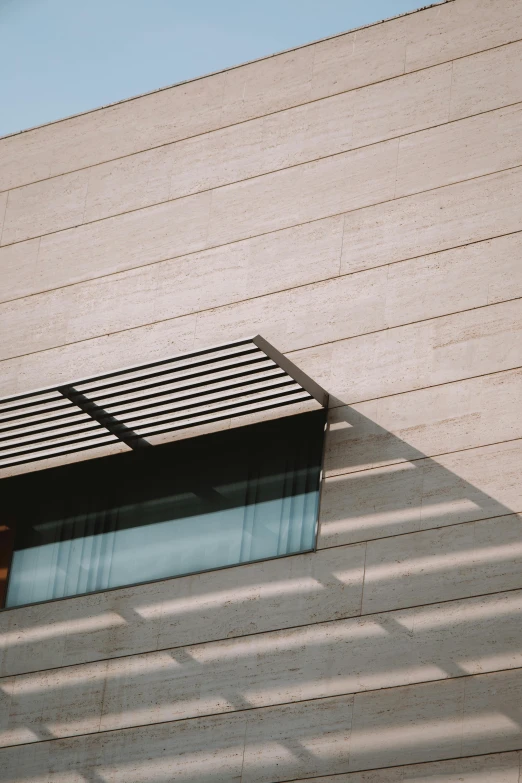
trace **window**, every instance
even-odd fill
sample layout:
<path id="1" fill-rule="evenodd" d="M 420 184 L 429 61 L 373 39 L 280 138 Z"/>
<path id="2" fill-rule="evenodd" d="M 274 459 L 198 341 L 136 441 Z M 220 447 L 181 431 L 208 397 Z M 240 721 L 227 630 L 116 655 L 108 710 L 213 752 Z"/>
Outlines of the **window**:
<path id="1" fill-rule="evenodd" d="M 315 542 L 325 418 L 325 412 L 321 410 L 169 444 L 9 478 L 2 481 L 3 501 L 7 534 L 14 529 L 13 550 L 9 570 L 6 606 L 10 607 L 123 586 L 312 550 Z"/>

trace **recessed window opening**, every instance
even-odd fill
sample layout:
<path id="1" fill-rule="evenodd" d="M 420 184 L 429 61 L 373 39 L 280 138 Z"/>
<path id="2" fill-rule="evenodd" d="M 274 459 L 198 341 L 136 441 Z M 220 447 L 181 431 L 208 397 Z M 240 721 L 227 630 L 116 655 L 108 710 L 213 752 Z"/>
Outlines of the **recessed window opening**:
<path id="1" fill-rule="evenodd" d="M 324 409 L 159 446 L 8 478 L 2 481 L 2 517 L 0 522 L 11 537 L 14 532 L 5 606 L 11 607 L 177 576 L 312 550 L 315 545 L 325 420 Z"/>

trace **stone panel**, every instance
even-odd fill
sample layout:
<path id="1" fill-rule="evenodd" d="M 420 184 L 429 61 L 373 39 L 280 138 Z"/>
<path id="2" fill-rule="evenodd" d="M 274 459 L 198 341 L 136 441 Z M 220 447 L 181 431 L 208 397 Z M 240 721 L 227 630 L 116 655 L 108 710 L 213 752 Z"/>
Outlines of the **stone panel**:
<path id="1" fill-rule="evenodd" d="M 392 20 L 383 25 L 375 25 L 348 33 L 316 44 L 312 96 L 317 97 L 355 88 L 368 83 L 388 79 L 406 72 L 414 71 L 458 58 L 465 58 L 482 50 L 503 45 L 522 37 L 522 14 L 517 0 L 503 0 L 499 14 L 499 3 L 494 0 L 457 0 L 457 2 L 444 4 Z"/>
<path id="2" fill-rule="evenodd" d="M 444 6 L 432 9 L 432 15 L 419 15 L 418 26 L 406 48 L 405 70 L 415 70 L 438 62 L 463 58 L 467 55 L 483 50 L 501 46 L 522 37 L 522 12 L 518 0 L 457 0 Z"/>
<path id="3" fill-rule="evenodd" d="M 512 337 L 520 330 L 521 301 L 515 300 L 427 321 L 377 332 L 291 352 L 291 358 L 335 397 L 333 404 L 353 403 L 522 366 L 519 342 Z M 112 370 L 216 343 L 231 338 L 233 330 L 225 330 L 226 318 L 214 321 L 214 332 L 207 320 L 205 330 L 199 329 L 195 339 L 196 314 L 98 338 L 3 362 L 2 395 L 7 395 Z M 286 352 L 291 351 L 291 345 L 276 338 L 279 334 L 272 330 L 264 335 L 269 339 L 276 339 L 277 348 Z M 251 317 L 248 329 L 241 331 L 241 337 L 255 332 L 258 321 Z M 213 336 L 209 343 L 209 328 Z M 238 323 L 231 326 L 238 331 Z"/>
<path id="4" fill-rule="evenodd" d="M 218 74 L 149 94 L 8 137 L 0 141 L 0 189 L 7 189 L 79 169 L 204 132 L 219 126 L 221 114 L 225 74 Z"/>
<path id="5" fill-rule="evenodd" d="M 503 0 L 501 14 L 494 0 L 461 0 L 393 20 L 384 25 L 375 25 L 254 63 L 153 93 L 102 109 L 8 137 L 0 141 L 1 190 L 11 188 L 113 159 L 303 103 L 313 98 L 323 97 L 377 81 L 473 54 L 480 50 L 502 45 L 521 37 L 521 14 L 517 0 Z"/>
<path id="6" fill-rule="evenodd" d="M 390 202 L 351 212 L 345 218 L 345 237 L 342 271 L 349 272 L 449 247 L 453 244 L 464 244 L 520 228 L 520 218 L 518 206 L 520 169 L 511 171 Z M 26 284 L 26 294 L 154 262 L 202 248 L 205 242 L 210 197 L 208 193 L 140 210 L 92 224 L 59 232 L 42 238 L 36 274 Z M 279 229 L 280 216 L 270 216 L 271 185 L 280 187 L 279 181 L 272 183 L 272 177 L 283 177 L 282 188 L 287 183 L 287 197 L 292 201 L 298 197 L 293 189 L 311 177 L 309 186 L 313 191 L 323 179 L 322 207 L 316 210 L 306 193 L 301 193 L 292 218 L 287 214 L 281 219 L 288 224 L 315 219 L 327 213 L 353 208 L 347 186 L 354 185 L 351 179 L 339 189 L 335 189 L 335 179 L 329 183 L 330 169 L 339 162 L 338 177 L 356 174 L 366 154 L 381 156 L 397 142 L 389 142 L 383 145 L 349 153 L 339 158 L 328 159 L 218 190 L 214 195 L 216 200 L 225 198 L 225 204 L 218 205 L 218 215 L 230 200 L 230 209 L 244 210 L 244 205 L 235 202 L 238 188 L 251 191 L 254 202 L 265 193 L 265 206 L 257 216 L 257 202 L 244 217 L 246 225 L 260 217 L 260 229 L 251 228 L 250 233 Z M 237 238 L 228 213 L 223 215 L 222 229 L 233 242 Z M 6 281 L 6 299 L 20 291 L 20 284 L 8 274 Z M 431 223 L 447 206 L 456 208 L 443 214 L 444 231 L 435 232 Z M 16 251 L 20 259 L 32 256 L 34 246 L 32 242 L 22 244 Z M 449 168 L 444 178 L 451 179 L 454 166 L 446 144 L 442 146 Z M 519 114 L 517 109 L 502 111 L 510 127 Z M 514 154 L 516 143 L 501 146 L 503 157 Z M 12 255 L 14 249 L 3 247 L 0 252 L 0 261 Z M 509 198 L 499 201 L 497 189 L 507 187 Z M 392 170 L 387 169 L 383 158 L 380 176 L 391 178 Z M 41 189 L 45 185 L 39 184 L 15 193 Z M 424 134 L 416 134 L 404 143 L 410 144 Z M 46 199 L 41 199 L 42 209 L 49 211 Z M 382 181 L 382 198 L 386 197 L 386 183 Z M 387 164 L 393 168 L 395 163 L 392 155 Z M 484 166 L 485 156 L 480 155 L 480 166 Z M 400 225 L 399 233 L 389 222 Z M 465 232 L 457 234 L 457 224 Z M 445 134 L 444 129 L 429 132 Z M 216 236 L 213 241 L 221 241 L 224 237 Z M 466 156 L 459 153 L 459 159 L 466 160 Z M 491 203 L 499 204 L 491 211 Z"/>
<path id="7" fill-rule="evenodd" d="M 347 276 L 308 286 L 200 313 L 197 318 L 196 345 L 207 345 L 212 343 L 212 335 L 220 334 L 222 340 L 235 340 L 241 335 L 258 332 L 283 351 L 294 350 L 315 344 L 326 343 L 336 339 L 336 335 L 354 336 L 361 333 L 373 332 L 385 328 L 385 306 L 387 289 L 386 276 L 381 270 L 371 270 L 361 275 Z"/>
<path id="8" fill-rule="evenodd" d="M 203 345 L 212 341 L 212 335 L 221 334 L 223 339 L 236 339 L 253 330 L 258 331 L 284 351 L 338 340 L 476 307 L 481 307 L 493 301 L 515 298 L 522 292 L 522 268 L 518 261 L 522 244 L 522 233 L 404 262 L 379 269 L 342 277 L 318 284 L 284 292 L 258 300 L 250 300 L 199 314 L 196 335 L 197 343 Z"/>
<path id="9" fill-rule="evenodd" d="M 176 780 L 188 783 L 240 783 L 244 748 L 245 720 L 243 713 L 233 715 L 200 719 L 193 722 L 142 727 L 125 732 L 115 732 L 35 744 L 28 753 L 26 747 L 4 749 L 0 754 L 4 783 L 80 783 L 90 780 L 108 783 L 165 783 Z"/>
<path id="10" fill-rule="evenodd" d="M 522 42 L 518 42 L 478 54 L 471 58 L 456 60 L 453 64 L 452 93 L 450 120 L 465 117 L 471 112 L 476 113 L 493 109 L 500 105 L 514 104 L 522 100 L 522 81 L 520 77 L 520 63 L 522 56 Z M 514 0 L 513 7 L 518 3 Z"/>
<path id="11" fill-rule="evenodd" d="M 244 299 L 265 294 L 275 289 L 305 285 L 316 279 L 332 277 L 338 274 L 342 237 L 342 218 L 333 218 L 227 246 L 103 277 L 0 305 L 0 323 L 5 325 L 0 331 L 0 354 L 20 354 L 114 332 L 224 304 L 233 299 Z M 38 241 L 34 253 L 18 266 L 21 253 L 13 252 L 19 245 L 4 249 L 5 256 L 1 256 L 9 265 L 6 271 L 11 277 L 11 292 L 20 285 L 32 284 Z M 62 322 L 54 329 L 52 320 L 58 310 L 62 315 Z"/>
<path id="12" fill-rule="evenodd" d="M 155 148 L 117 159 L 82 170 L 81 174 L 88 184 L 88 189 L 83 222 L 90 222 L 167 201 L 170 196 L 170 180 L 173 167 L 182 165 L 182 161 L 175 153 L 187 150 L 190 140 Z M 192 161 L 187 161 L 184 165 L 191 166 Z"/>
<path id="13" fill-rule="evenodd" d="M 40 238 L 0 248 L 0 270 L 2 277 L 2 283 L 0 297 L 3 301 L 7 301 L 24 296 L 34 290 L 34 283 Z"/>
<path id="14" fill-rule="evenodd" d="M 428 318 L 516 298 L 522 296 L 522 271 L 518 260 L 522 252 L 522 231 L 482 242 L 478 242 L 453 249 L 411 259 L 390 265 L 387 270 L 386 325 L 392 326 L 407 322 L 420 321 Z"/>
<path id="15" fill-rule="evenodd" d="M 413 132 L 446 122 L 448 118 L 448 95 L 451 83 L 451 63 L 438 66 L 359 89 L 348 94 L 353 102 L 353 119 L 352 146 L 356 147 Z"/>
<path id="16" fill-rule="evenodd" d="M 449 759 L 481 753 L 510 751 L 521 741 L 521 726 L 512 716 L 521 695 L 522 678 L 519 670 L 394 688 L 371 692 L 236 713 L 116 731 L 105 734 L 38 743 L 29 754 L 25 748 L 6 748 L 0 753 L 5 783 L 20 783 L 29 779 L 37 783 L 79 782 L 86 777 L 116 783 L 183 780 L 187 783 L 273 783 L 305 776 L 336 775 L 344 772 Z M 498 692 L 493 709 L 489 709 L 482 700 L 489 688 Z"/>
<path id="17" fill-rule="evenodd" d="M 330 424 L 326 443 L 325 472 L 327 476 L 354 472 L 391 464 L 417 460 L 430 456 L 472 448 L 522 437 L 522 426 L 518 414 L 522 400 L 522 371 L 517 369 L 407 393 L 331 410 L 329 417 Z"/>
<path id="18" fill-rule="evenodd" d="M 210 204 L 210 193 L 203 193 L 123 215 L 46 236 L 41 239 L 35 283 L 36 291 L 61 286 L 66 267 L 69 283 L 75 282 L 144 265 L 201 249 L 205 244 Z"/>
<path id="19" fill-rule="evenodd" d="M 190 315 L 139 329 L 139 334 L 134 330 L 128 330 L 96 338 L 95 355 L 91 353 L 93 346 L 91 341 L 82 341 L 66 347 L 67 355 L 62 357 L 54 356 L 58 361 L 49 362 L 48 353 L 39 353 L 31 354 L 32 360 L 27 356 L 18 358 L 16 367 L 7 362 L 3 363 L 0 378 L 0 395 L 7 396 L 13 394 L 74 381 L 80 378 L 120 369 L 136 364 L 144 363 L 156 359 L 161 359 L 191 350 L 193 346 L 196 315 Z M 38 376 L 34 374 L 34 368 L 30 366 L 34 359 L 40 364 Z"/>
<path id="20" fill-rule="evenodd" d="M 0 354 L 6 358 L 94 337 L 222 305 L 234 299 L 245 300 L 238 304 L 204 312 L 198 317 L 197 337 L 199 342 L 240 338 L 257 330 L 284 350 L 293 350 L 313 344 L 341 339 L 517 297 L 522 293 L 522 266 L 518 263 L 522 242 L 520 233 L 336 279 L 340 255 L 342 217 L 317 222 L 203 252 L 29 297 L 0 307 L 0 322 L 5 323 L 0 341 Z M 12 253 L 13 286 L 22 275 L 16 265 L 21 253 Z M 297 288 L 256 300 L 278 287 Z M 318 285 L 306 285 L 311 278 L 336 278 Z M 32 270 L 36 251 L 25 260 Z M 57 311 L 62 313 L 59 323 L 54 316 Z"/>
<path id="21" fill-rule="evenodd" d="M 522 660 L 522 590 L 378 615 L 364 618 L 325 623 L 283 631 L 129 657 L 2 679 L 0 686 L 7 704 L 8 719 L 0 732 L 0 745 L 5 746 L 27 742 L 27 732 L 34 734 L 34 742 L 45 738 L 45 729 L 61 737 L 190 718 L 329 697 L 520 667 Z"/>
<path id="22" fill-rule="evenodd" d="M 340 339 L 521 296 L 522 288 L 522 266 L 517 262 L 521 251 L 522 233 L 512 235 L 336 279 L 316 285 L 306 285 L 311 278 L 336 277 L 340 256 L 342 217 L 317 222 L 203 252 L 29 297 L 0 307 L 1 335 L 0 354 L 5 358 L 70 343 L 222 305 L 236 298 L 245 302 L 204 312 L 198 318 L 197 340 L 211 344 L 217 340 L 235 339 L 257 330 L 284 350 L 293 350 L 313 344 Z M 22 253 L 11 252 L 12 285 L 16 285 L 26 267 L 16 267 Z M 264 295 L 278 287 L 297 288 L 260 299 L 250 298 Z M 32 271 L 37 247 L 25 261 Z M 59 323 L 53 315 L 59 310 L 62 315 Z"/>
<path id="23" fill-rule="evenodd" d="M 395 80 L 384 88 L 378 85 L 315 102 L 126 157 L 12 191 L 2 245 L 159 203 L 337 153 L 444 122 L 447 118 L 451 78 L 451 66 L 443 65 Z M 351 135 L 354 117 L 357 125 L 356 137 Z"/>
<path id="24" fill-rule="evenodd" d="M 446 65 L 396 80 L 386 90 L 387 102 L 382 101 L 382 94 L 372 95 L 380 85 L 317 102 L 282 113 L 197 137 L 172 145 L 155 149 L 89 169 L 13 190 L 9 201 L 2 241 L 3 245 L 173 199 L 333 154 L 421 127 L 440 124 L 446 118 L 451 70 Z M 519 136 L 520 112 L 512 109 L 496 114 L 446 126 L 438 130 L 415 134 L 401 141 L 396 195 L 405 195 L 516 165 L 520 162 Z M 357 138 L 353 140 L 351 127 L 354 117 L 357 124 Z"/>
<path id="25" fill-rule="evenodd" d="M 229 303 L 235 299 L 248 300 L 282 290 L 305 286 L 316 281 L 337 276 L 339 268 L 342 241 L 343 217 L 335 217 L 228 245 L 170 261 L 158 266 L 157 276 L 158 284 L 155 300 L 155 319 L 171 318 L 189 310 L 197 312 Z M 255 326 L 252 318 L 250 330 Z M 252 309 L 256 306 L 251 301 Z"/>
<path id="26" fill-rule="evenodd" d="M 208 238 L 208 246 L 222 244 L 355 209 L 393 197 L 398 140 L 394 140 L 364 148 L 221 188 L 213 192 Z M 273 199 L 276 191 L 279 198 Z M 367 176 L 370 169 L 373 176 Z"/>
<path id="27" fill-rule="evenodd" d="M 3 229 L 5 213 L 7 204 L 8 195 L 5 191 L 4 193 L 0 193 L 0 237 L 1 239 Z"/>
<path id="28" fill-rule="evenodd" d="M 300 48 L 229 70 L 224 75 L 224 88 L 222 104 L 221 125 L 225 126 L 252 118 L 279 111 L 308 101 L 310 96 L 314 50 L 313 45 Z"/>
<path id="29" fill-rule="evenodd" d="M 351 212 L 345 216 L 345 230 L 343 247 L 342 274 L 427 254 L 520 230 L 522 223 L 522 167 L 486 176 Z"/>
<path id="30" fill-rule="evenodd" d="M 522 349 L 516 335 L 521 331 L 522 301 L 517 300 L 422 322 L 412 324 L 290 353 L 293 361 L 328 390 L 335 399 L 332 404 L 361 402 L 381 397 L 522 366 Z"/>
<path id="31" fill-rule="evenodd" d="M 400 197 L 489 174 L 520 165 L 522 161 L 522 104 L 456 122 L 400 138 L 395 196 Z"/>
<path id="32" fill-rule="evenodd" d="M 518 721 L 512 715 L 521 696 L 522 682 L 522 669 L 509 672 L 492 674 L 360 694 L 355 696 L 350 744 L 350 770 L 389 766 L 485 753 L 518 749 L 522 740 L 522 730 Z M 488 707 L 484 702 L 483 697 L 489 690 L 498 693 Z"/>
<path id="33" fill-rule="evenodd" d="M 499 783 L 519 783 L 519 753 L 515 752 L 487 755 L 481 755 L 476 757 L 410 765 L 403 767 L 396 767 L 385 769 L 344 774 L 333 777 L 324 777 L 316 778 L 314 783 L 484 783 L 488 781 Z M 307 783 L 305 778 L 294 783 Z"/>
<path id="34" fill-rule="evenodd" d="M 318 547 L 327 547 L 407 533 L 418 530 L 440 527 L 522 511 L 522 495 L 519 478 L 522 467 L 522 441 L 517 440 L 435 457 L 326 478 L 323 490 Z"/>
<path id="35" fill-rule="evenodd" d="M 411 17 L 403 17 L 391 21 L 385 25 L 372 25 L 315 44 L 315 53 L 312 96 L 317 97 L 353 89 L 369 84 L 398 76 L 404 73 L 405 46 L 408 33 L 414 29 L 417 21 Z"/>
<path id="36" fill-rule="evenodd" d="M 364 560 L 364 545 L 333 549 L 315 554 L 306 554 L 174 579 L 33 606 L 13 609 L 0 613 L 2 663 L 0 671 L 3 676 L 139 653 L 147 651 L 191 644 L 357 615 L 360 609 Z"/>
<path id="37" fill-rule="evenodd" d="M 466 679 L 466 711 L 468 715 L 475 716 L 473 721 L 464 722 L 462 736 L 462 755 L 471 755 L 480 753 L 485 745 L 491 751 L 518 750 L 521 744 L 520 709 L 522 702 L 522 694 L 521 669 L 516 672 L 506 671 L 488 675 L 483 675 Z M 502 655 L 495 656 L 500 660 Z"/>
<path id="38" fill-rule="evenodd" d="M 1 244 L 6 245 L 84 223 L 84 211 L 87 192 L 87 177 L 81 172 L 75 172 L 58 178 L 48 180 L 10 191 L 3 228 Z"/>
<path id="39" fill-rule="evenodd" d="M 368 542 L 362 613 L 379 612 L 409 606 L 415 606 L 494 592 L 498 590 L 519 589 L 522 585 L 522 518 L 519 514 L 456 525 L 439 529 L 422 531 L 387 539 Z"/>
<path id="40" fill-rule="evenodd" d="M 350 733 L 353 696 L 338 699 L 314 701 L 298 705 L 270 708 L 247 713 L 197 719 L 189 722 L 170 723 L 73 739 L 38 744 L 28 753 L 21 748 L 4 749 L 0 754 L 5 783 L 21 783 L 29 778 L 36 783 L 80 782 L 87 776 L 111 783 L 130 783 L 177 780 L 196 783 L 267 783 L 310 773 L 315 775 L 342 771 L 348 764 L 347 741 Z"/>

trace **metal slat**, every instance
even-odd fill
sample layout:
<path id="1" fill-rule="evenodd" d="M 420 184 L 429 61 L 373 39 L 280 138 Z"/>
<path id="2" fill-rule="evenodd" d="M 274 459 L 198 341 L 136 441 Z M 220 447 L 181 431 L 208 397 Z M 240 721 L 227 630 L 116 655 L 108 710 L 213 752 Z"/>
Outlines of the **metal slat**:
<path id="1" fill-rule="evenodd" d="M 89 418 L 86 418 L 73 424 L 51 426 L 33 430 L 28 433 L 18 433 L 7 436 L 2 436 L 0 444 L 0 451 L 4 449 L 4 443 L 15 440 L 21 444 L 33 442 L 43 441 L 47 439 L 73 434 L 77 432 L 94 429 L 100 426 Z M 41 437 L 42 433 L 51 433 Z"/>
<path id="2" fill-rule="evenodd" d="M 58 425 L 51 425 L 48 429 L 53 429 L 56 427 L 67 426 L 71 426 L 71 422 L 75 420 L 86 419 L 90 420 L 92 419 L 72 405 L 68 412 L 51 416 L 37 417 L 33 420 L 15 420 L 19 423 L 11 424 L 6 427 L 0 427 L 0 440 L 4 439 L 4 433 L 11 432 L 18 430 L 37 431 L 52 422 L 66 419 L 70 420 Z"/>
<path id="3" fill-rule="evenodd" d="M 39 452 L 44 449 L 70 445 L 86 441 L 92 441 L 107 437 L 109 433 L 101 428 L 92 433 L 61 436 L 58 444 L 53 444 L 53 438 L 49 438 L 42 440 L 38 446 L 34 447 L 30 444 L 20 444 L 6 448 L 3 452 L 2 458 L 11 458 L 16 456 L 23 455 L 33 452 Z M 117 435 L 112 435 L 117 440 Z"/>
<path id="4" fill-rule="evenodd" d="M 152 410 L 156 408 L 159 409 L 166 406 L 172 405 L 176 406 L 181 403 L 204 398 L 221 397 L 222 399 L 226 398 L 228 392 L 235 389 L 239 391 L 243 388 L 247 389 L 250 387 L 265 386 L 276 385 L 282 382 L 295 382 L 284 371 L 278 370 L 277 374 L 275 374 L 264 379 L 243 379 L 231 383 L 223 384 L 217 389 L 213 388 L 208 390 L 205 388 L 196 390 L 196 393 L 168 395 L 163 394 L 161 399 L 150 402 L 146 402 L 137 406 L 126 405 L 114 410 L 107 406 L 113 415 L 124 421 L 129 414 L 138 411 Z"/>
<path id="5" fill-rule="evenodd" d="M 112 445 L 119 442 L 115 436 L 107 434 L 107 439 L 99 442 L 85 444 L 79 447 L 63 449 L 64 448 L 45 449 L 28 457 L 13 460 L 10 454 L 11 461 L 0 460 L 0 468 L 8 468 L 29 463 L 72 454 L 105 445 Z"/>
<path id="6" fill-rule="evenodd" d="M 241 399 L 246 397 L 255 399 L 264 395 L 269 394 L 275 389 L 285 388 L 291 385 L 294 388 L 301 388 L 291 379 L 287 377 L 285 379 L 266 386 L 258 390 L 233 392 L 221 395 L 217 400 L 208 400 L 199 398 L 192 398 L 183 404 L 174 404 L 166 406 L 164 410 L 135 415 L 129 417 L 123 416 L 119 418 L 126 423 L 130 423 L 133 428 L 139 429 L 146 424 L 146 419 L 154 419 L 158 421 L 167 416 L 178 411 L 189 413 L 195 409 L 205 409 L 212 410 L 215 406 L 227 403 L 231 400 Z"/>
<path id="7" fill-rule="evenodd" d="M 252 395 L 245 399 L 235 399 L 231 402 L 227 402 L 204 407 L 202 410 L 184 410 L 178 415 L 165 414 L 152 422 L 146 422 L 142 425 L 136 427 L 145 437 L 150 434 L 149 429 L 163 423 L 174 422 L 181 420 L 188 420 L 196 417 L 209 415 L 216 411 L 233 411 L 245 405 L 255 405 L 258 401 L 263 402 L 268 399 L 277 399 L 293 394 L 302 394 L 304 398 L 310 399 L 308 393 L 300 389 L 293 388 L 286 390 L 278 391 L 271 394 L 267 392 L 256 396 Z M 228 414 L 227 418 L 230 418 L 232 414 Z"/>
<path id="8" fill-rule="evenodd" d="M 61 410 L 71 406 L 65 402 L 63 399 L 51 400 L 47 403 L 38 403 L 40 407 L 35 410 L 27 410 L 31 405 L 25 405 L 6 409 L 0 413 L 0 423 L 38 416 L 49 411 Z M 9 416 L 4 416 L 3 413 L 9 413 Z M 19 413 L 20 410 L 25 412 Z M 37 403 L 30 403 L 32 405 Z"/>
<path id="9" fill-rule="evenodd" d="M 213 415 L 194 414 L 194 415 L 176 423 L 166 423 L 160 428 L 150 431 L 144 431 L 144 436 L 148 437 L 189 428 L 219 421 L 223 421 L 241 416 L 273 409 L 305 401 L 311 399 L 309 394 L 305 391 L 295 392 L 285 398 L 280 395 L 269 400 L 265 400 L 260 403 L 245 403 L 243 407 L 228 408 L 224 411 L 217 412 Z"/>
<path id="10" fill-rule="evenodd" d="M 91 386 L 94 381 L 91 380 L 87 389 L 83 388 L 85 382 L 77 383 L 76 387 L 85 394 L 91 394 L 102 389 L 116 387 L 130 383 L 140 384 L 144 380 L 151 378 L 160 376 L 170 372 L 184 372 L 190 369 L 218 362 L 224 362 L 228 360 L 247 355 L 258 354 L 261 358 L 266 358 L 257 346 L 252 344 L 221 356 L 211 355 L 189 363 L 181 363 L 177 360 L 166 360 L 158 364 L 162 364 L 162 369 L 150 373 L 135 375 L 139 370 L 132 370 L 133 375 L 130 377 L 123 373 L 119 372 L 115 378 L 110 383 Z M 201 351 L 198 356 L 202 355 Z"/>
<path id="11" fill-rule="evenodd" d="M 271 360 L 265 358 L 261 361 L 250 361 L 246 364 L 234 364 L 226 368 L 202 374 L 198 373 L 194 376 L 199 379 L 195 382 L 185 383 L 186 379 L 166 379 L 160 384 L 146 384 L 140 388 L 129 391 L 111 393 L 100 398 L 90 395 L 91 399 L 95 399 L 96 403 L 107 409 L 127 402 L 132 403 L 138 400 L 152 399 L 159 396 L 168 395 L 170 391 L 175 392 L 204 387 L 209 387 L 220 384 L 227 384 L 229 380 L 238 377 L 247 377 L 253 375 L 259 375 L 276 371 L 284 372 Z M 155 388 L 160 390 L 144 394 L 141 392 L 150 388 Z"/>
<path id="12" fill-rule="evenodd" d="M 146 438 L 175 431 L 313 400 L 324 406 L 328 400 L 326 392 L 261 337 L 256 336 L 126 368 L 54 387 L 29 392 L 0 400 L 0 469 L 73 454 L 89 449 L 121 443 L 133 449 L 151 445 Z"/>

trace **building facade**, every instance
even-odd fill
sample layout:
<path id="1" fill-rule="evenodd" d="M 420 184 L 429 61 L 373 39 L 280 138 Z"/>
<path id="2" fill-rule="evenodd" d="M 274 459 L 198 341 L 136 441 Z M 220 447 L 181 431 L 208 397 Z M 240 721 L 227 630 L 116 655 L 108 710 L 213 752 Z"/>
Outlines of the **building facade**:
<path id="1" fill-rule="evenodd" d="M 329 394 L 317 541 L 270 557 L 247 556 L 240 565 L 185 569 L 201 572 L 153 580 L 129 576 L 124 587 L 76 590 L 79 595 L 9 607 L 0 612 L 0 779 L 6 783 L 302 783 L 519 783 L 522 778 L 522 238 L 522 3 L 518 0 L 449 0 L 420 11 L 0 140 L 0 393 L 4 399 L 198 351 L 259 334 Z M 47 471 L 76 470 L 126 457 L 96 450 L 40 462 L 12 466 L 9 443 L 0 462 L 0 487 L 45 487 Z M 239 436 L 254 419 L 240 417 L 176 436 L 196 450 L 210 438 Z M 3 497 L 3 580 L 9 575 L 11 523 Z M 0 401 L 0 423 L 10 417 Z"/>

